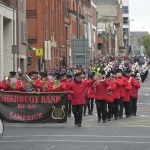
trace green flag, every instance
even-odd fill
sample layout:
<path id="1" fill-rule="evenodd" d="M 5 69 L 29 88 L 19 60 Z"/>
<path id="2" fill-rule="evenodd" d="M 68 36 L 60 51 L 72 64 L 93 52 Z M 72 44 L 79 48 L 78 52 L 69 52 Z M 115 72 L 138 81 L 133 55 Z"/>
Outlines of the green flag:
<path id="1" fill-rule="evenodd" d="M 28 50 L 32 50 L 32 51 L 36 50 L 36 49 L 28 45 Z"/>

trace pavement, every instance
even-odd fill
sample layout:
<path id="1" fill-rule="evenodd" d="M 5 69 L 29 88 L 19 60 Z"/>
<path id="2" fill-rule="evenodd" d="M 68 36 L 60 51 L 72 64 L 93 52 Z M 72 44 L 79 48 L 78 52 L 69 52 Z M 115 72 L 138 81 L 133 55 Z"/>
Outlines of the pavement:
<path id="1" fill-rule="evenodd" d="M 111 121 L 104 124 L 103 122 L 97 123 L 97 115 L 95 110 L 94 115 L 87 116 L 83 116 L 83 120 L 82 127 L 78 127 L 74 125 L 74 120 L 73 116 L 68 119 L 67 123 L 58 124 L 42 123 L 29 124 L 19 123 L 5 123 L 4 126 L 5 128 L 3 137 L 0 141 L 0 150 L 81 150 L 79 149 L 86 150 L 150 150 L 150 73 L 145 82 L 141 84 L 141 87 L 139 91 L 138 106 L 137 116 L 133 116 L 130 118 L 125 118 L 124 115 L 122 119 L 116 120 L 118 121 L 112 119 Z"/>

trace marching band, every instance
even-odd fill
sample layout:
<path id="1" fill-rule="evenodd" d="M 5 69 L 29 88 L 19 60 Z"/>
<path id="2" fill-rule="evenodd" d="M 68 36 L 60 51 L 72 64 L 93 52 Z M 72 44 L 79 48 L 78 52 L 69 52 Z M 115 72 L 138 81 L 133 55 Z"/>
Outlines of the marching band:
<path id="1" fill-rule="evenodd" d="M 123 107 L 125 110 L 126 119 L 132 116 L 130 115 L 136 116 L 137 108 L 138 90 L 140 87 L 140 82 L 144 82 L 148 74 L 149 67 L 147 61 L 141 65 L 138 64 L 138 62 L 133 63 L 128 63 L 123 60 L 123 61 L 118 64 L 114 61 L 107 63 L 105 63 L 103 68 L 99 68 L 100 77 L 95 77 L 96 71 L 94 71 L 90 74 L 88 74 L 88 78 L 86 80 L 86 72 L 79 71 L 73 74 L 60 73 L 56 73 L 53 78 L 49 78 L 45 72 L 37 73 L 39 72 L 30 72 L 29 74 L 21 75 L 17 79 L 17 73 L 13 71 L 6 77 L 4 81 L 0 82 L 0 90 L 8 91 L 27 92 L 68 92 L 68 117 L 71 117 L 71 108 L 72 106 L 72 111 L 74 115 L 75 121 L 75 125 L 81 126 L 82 122 L 82 112 L 85 116 L 86 112 L 86 106 L 88 106 L 88 115 L 92 115 L 94 107 L 94 100 L 95 100 L 98 119 L 98 122 L 101 122 L 101 119 L 106 124 L 106 120 L 111 121 L 112 117 L 116 120 L 123 118 Z"/>

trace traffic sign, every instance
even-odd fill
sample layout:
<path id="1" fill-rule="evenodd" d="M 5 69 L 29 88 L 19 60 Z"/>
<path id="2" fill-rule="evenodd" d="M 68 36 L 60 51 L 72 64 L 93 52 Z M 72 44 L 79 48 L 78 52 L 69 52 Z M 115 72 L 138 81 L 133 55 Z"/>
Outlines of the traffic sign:
<path id="1" fill-rule="evenodd" d="M 36 49 L 36 56 L 43 56 L 43 49 Z"/>

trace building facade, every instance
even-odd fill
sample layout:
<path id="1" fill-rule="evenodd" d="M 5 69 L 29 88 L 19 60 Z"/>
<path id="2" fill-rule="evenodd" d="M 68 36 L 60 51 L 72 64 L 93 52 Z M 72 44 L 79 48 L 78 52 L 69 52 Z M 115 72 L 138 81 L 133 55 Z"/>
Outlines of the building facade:
<path id="1" fill-rule="evenodd" d="M 16 28 L 16 2 L 14 8 L 15 8 L 14 12 L 14 16 L 13 13 L 12 5 L 11 1 L 7 1 L 1 0 L 0 3 L 0 80 L 3 80 L 5 76 L 8 76 L 9 72 L 13 70 L 13 65 L 16 66 L 17 66 L 17 62 L 15 58 L 15 64 L 13 64 L 13 57 L 12 52 L 13 38 L 14 38 L 16 45 L 16 35 L 15 33 L 13 37 L 13 30 L 13 29 L 17 29 Z M 14 28 L 13 27 L 13 18 L 14 20 Z M 15 67 L 15 71 L 17 68 L 18 67 Z M 15 57 L 16 59 L 16 56 Z"/>

